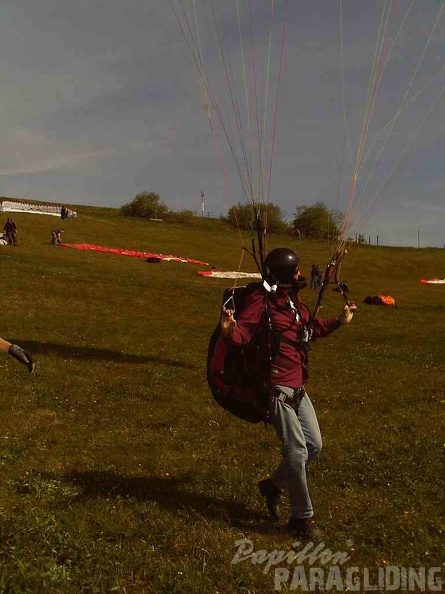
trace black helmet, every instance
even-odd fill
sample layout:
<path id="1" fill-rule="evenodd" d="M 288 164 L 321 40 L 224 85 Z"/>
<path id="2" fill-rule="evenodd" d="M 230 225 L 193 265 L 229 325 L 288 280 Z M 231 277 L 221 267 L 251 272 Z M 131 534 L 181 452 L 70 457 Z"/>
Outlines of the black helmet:
<path id="1" fill-rule="evenodd" d="M 266 255 L 265 262 L 265 275 L 275 282 L 289 285 L 293 283 L 295 273 L 298 268 L 300 258 L 291 248 L 275 248 Z"/>

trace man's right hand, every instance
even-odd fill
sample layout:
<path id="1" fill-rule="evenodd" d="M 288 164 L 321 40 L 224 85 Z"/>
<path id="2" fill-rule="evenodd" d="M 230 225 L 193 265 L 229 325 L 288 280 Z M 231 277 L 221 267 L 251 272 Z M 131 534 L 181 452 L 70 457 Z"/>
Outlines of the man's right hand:
<path id="1" fill-rule="evenodd" d="M 220 325 L 221 323 L 221 333 L 223 338 L 227 338 L 231 336 L 233 332 L 233 330 L 236 325 L 236 321 L 233 316 L 234 310 L 223 307 L 222 309 L 221 320 Z"/>

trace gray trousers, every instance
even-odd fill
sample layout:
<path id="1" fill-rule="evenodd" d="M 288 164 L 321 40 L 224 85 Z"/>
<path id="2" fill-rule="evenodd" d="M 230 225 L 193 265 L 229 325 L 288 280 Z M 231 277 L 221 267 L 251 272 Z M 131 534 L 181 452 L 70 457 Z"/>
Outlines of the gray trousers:
<path id="1" fill-rule="evenodd" d="M 293 389 L 281 386 L 276 386 L 280 393 L 272 397 L 270 413 L 270 420 L 273 425 L 282 444 L 282 461 L 270 477 L 275 486 L 281 490 L 287 486 L 289 493 L 292 512 L 292 516 L 296 518 L 309 518 L 313 516 L 313 509 L 307 485 L 306 470 L 306 465 L 318 455 L 322 447 L 322 440 L 318 422 L 314 408 L 307 393 L 303 398 L 297 412 L 288 404 L 284 403 L 282 398 L 293 395 Z"/>

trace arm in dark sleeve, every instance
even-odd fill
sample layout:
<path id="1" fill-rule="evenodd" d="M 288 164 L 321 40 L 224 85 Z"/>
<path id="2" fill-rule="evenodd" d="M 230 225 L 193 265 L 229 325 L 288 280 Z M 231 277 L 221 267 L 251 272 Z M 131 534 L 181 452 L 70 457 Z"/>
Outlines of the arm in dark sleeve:
<path id="1" fill-rule="evenodd" d="M 327 336 L 335 330 L 337 330 L 341 325 L 337 317 L 331 317 L 333 318 L 323 319 L 317 318 L 313 320 L 313 329 L 312 340 L 315 340 Z"/>
<path id="2" fill-rule="evenodd" d="M 256 291 L 248 296 L 245 303 L 242 311 L 237 319 L 237 323 L 229 340 L 233 344 L 240 346 L 249 343 L 255 335 L 258 328 L 262 322 L 265 311 L 265 294 L 261 291 Z"/>
<path id="3" fill-rule="evenodd" d="M 309 308 L 304 304 L 300 302 L 299 307 L 305 323 L 310 325 L 312 329 L 312 335 L 311 340 L 313 341 L 323 337 L 327 336 L 335 330 L 337 330 L 341 325 L 337 317 L 327 318 L 328 319 L 316 318 L 312 318 Z"/>

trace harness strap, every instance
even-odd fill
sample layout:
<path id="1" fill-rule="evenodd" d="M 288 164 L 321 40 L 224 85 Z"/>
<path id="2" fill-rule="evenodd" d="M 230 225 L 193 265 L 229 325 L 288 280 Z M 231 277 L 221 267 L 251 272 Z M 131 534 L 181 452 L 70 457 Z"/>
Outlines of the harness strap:
<path id="1" fill-rule="evenodd" d="M 306 394 L 304 387 L 303 387 L 293 389 L 293 395 L 290 396 L 280 392 L 278 388 L 275 388 L 276 395 L 278 399 L 285 404 L 286 404 L 295 410 L 295 412 L 298 412 L 299 407 L 303 398 Z"/>
<path id="2" fill-rule="evenodd" d="M 284 343 L 292 347 L 296 350 L 305 350 L 300 343 L 284 336 L 282 332 L 276 330 L 272 330 L 276 352 L 278 352 L 280 343 Z"/>
<path id="3" fill-rule="evenodd" d="M 301 349 L 301 346 L 299 342 L 293 340 L 286 337 L 282 335 L 282 333 L 277 332 L 278 337 L 280 341 L 295 348 L 297 350 Z"/>

